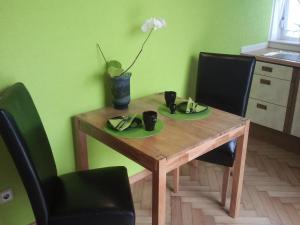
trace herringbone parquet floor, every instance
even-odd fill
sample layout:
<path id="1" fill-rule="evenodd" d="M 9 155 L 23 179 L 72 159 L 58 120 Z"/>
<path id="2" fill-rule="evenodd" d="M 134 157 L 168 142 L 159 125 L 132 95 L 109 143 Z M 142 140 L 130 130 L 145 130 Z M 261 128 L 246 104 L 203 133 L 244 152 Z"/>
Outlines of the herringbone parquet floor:
<path id="1" fill-rule="evenodd" d="M 180 190 L 177 194 L 171 192 L 172 177 L 168 176 L 167 203 L 167 213 L 166 224 L 169 225 L 274 225 L 300 225 L 300 155 L 293 153 L 256 139 L 251 138 L 249 140 L 243 191 L 240 214 L 239 218 L 233 219 L 227 215 L 230 194 L 228 194 L 227 204 L 224 210 L 220 205 L 220 194 L 222 178 L 222 167 L 202 162 L 200 162 L 197 170 L 190 164 L 186 165 L 181 168 L 180 185 Z M 147 178 L 132 185 L 133 196 L 137 217 L 136 225 L 144 225 L 151 224 L 151 179 Z"/>

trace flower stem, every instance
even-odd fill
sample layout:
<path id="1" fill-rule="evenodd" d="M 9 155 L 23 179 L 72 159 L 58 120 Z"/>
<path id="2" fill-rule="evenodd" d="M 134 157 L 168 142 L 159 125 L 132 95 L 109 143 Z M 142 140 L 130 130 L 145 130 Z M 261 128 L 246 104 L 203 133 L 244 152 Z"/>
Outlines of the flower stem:
<path id="1" fill-rule="evenodd" d="M 103 52 L 98 42 L 97 45 L 97 46 L 107 66 L 107 62 L 106 57 L 105 57 Z"/>
<path id="2" fill-rule="evenodd" d="M 124 74 L 128 71 L 129 71 L 129 70 L 135 63 L 139 57 L 142 52 L 144 47 L 146 43 L 150 37 L 154 29 L 152 28 L 149 33 L 145 40 L 144 41 L 142 45 L 140 50 L 135 58 L 129 67 L 120 74 L 120 76 Z"/>

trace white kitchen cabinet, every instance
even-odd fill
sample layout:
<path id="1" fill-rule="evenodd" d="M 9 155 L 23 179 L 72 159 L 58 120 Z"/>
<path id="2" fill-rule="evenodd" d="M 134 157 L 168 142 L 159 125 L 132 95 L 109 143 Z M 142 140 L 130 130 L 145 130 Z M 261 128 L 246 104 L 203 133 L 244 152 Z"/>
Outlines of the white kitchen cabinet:
<path id="1" fill-rule="evenodd" d="M 268 76 L 284 80 L 290 80 L 292 79 L 293 67 L 286 66 L 275 64 L 264 62 L 257 61 L 256 64 L 254 73 L 266 76 Z"/>
<path id="2" fill-rule="evenodd" d="M 254 73 L 248 106 L 246 115 L 252 122 L 280 131 L 284 131 L 285 120 L 288 107 L 288 103 L 290 91 L 291 82 L 293 73 L 293 68 L 291 67 L 257 61 Z"/>
<path id="3" fill-rule="evenodd" d="M 293 117 L 291 130 L 291 134 L 295 136 L 300 137 L 300 88 L 298 88 L 297 96 L 296 99 L 295 104 L 295 108 Z"/>
<path id="4" fill-rule="evenodd" d="M 247 113 L 247 117 L 251 119 L 252 122 L 271 128 L 276 130 L 283 131 L 286 113 L 286 107 L 281 106 L 250 98 L 248 104 Z"/>
<path id="5" fill-rule="evenodd" d="M 262 75 L 255 74 L 253 77 L 252 83 L 252 87 L 250 93 L 250 97 L 254 99 L 258 99 L 269 103 L 274 103 L 274 104 L 282 106 L 287 107 L 290 89 L 291 80 L 283 80 L 271 77 L 262 76 Z"/>

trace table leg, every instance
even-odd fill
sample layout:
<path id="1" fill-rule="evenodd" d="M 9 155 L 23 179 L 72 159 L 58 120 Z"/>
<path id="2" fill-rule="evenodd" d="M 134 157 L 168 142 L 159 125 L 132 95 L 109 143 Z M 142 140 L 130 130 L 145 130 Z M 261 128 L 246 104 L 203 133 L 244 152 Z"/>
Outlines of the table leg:
<path id="1" fill-rule="evenodd" d="M 166 204 L 166 173 L 164 163 L 160 161 L 157 170 L 152 172 L 152 225 L 163 225 L 165 224 Z"/>
<path id="2" fill-rule="evenodd" d="M 172 171 L 173 175 L 173 192 L 176 193 L 179 191 L 179 185 L 180 171 L 180 167 L 177 168 Z"/>
<path id="3" fill-rule="evenodd" d="M 239 214 L 240 203 L 242 192 L 243 180 L 245 164 L 247 147 L 249 130 L 249 120 L 246 124 L 244 134 L 238 138 L 237 143 L 236 156 L 234 164 L 233 172 L 232 191 L 230 206 L 229 215 L 234 218 L 238 216 Z"/>
<path id="4" fill-rule="evenodd" d="M 221 205 L 224 207 L 226 204 L 227 192 L 229 180 L 231 169 L 231 167 L 225 167 L 224 170 L 223 174 L 223 178 L 221 194 Z"/>
<path id="5" fill-rule="evenodd" d="M 89 169 L 88 160 L 87 143 L 86 138 L 86 134 L 84 133 L 80 130 L 80 121 L 76 118 L 74 118 L 73 125 L 73 132 L 74 138 L 73 136 L 74 143 L 75 155 L 76 165 L 76 169 L 79 170 L 87 170 Z"/>

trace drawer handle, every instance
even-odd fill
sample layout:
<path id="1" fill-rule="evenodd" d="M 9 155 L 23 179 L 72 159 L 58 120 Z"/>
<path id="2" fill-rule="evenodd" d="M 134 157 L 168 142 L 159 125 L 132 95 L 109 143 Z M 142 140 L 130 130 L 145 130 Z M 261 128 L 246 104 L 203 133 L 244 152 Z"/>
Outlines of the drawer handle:
<path id="1" fill-rule="evenodd" d="M 273 70 L 273 68 L 272 67 L 262 66 L 261 70 L 262 68 L 262 71 L 268 72 L 272 72 Z"/>
<path id="2" fill-rule="evenodd" d="M 267 110 L 267 106 L 262 104 L 257 103 L 259 104 L 256 105 L 258 109 L 260 109 Z"/>
<path id="3" fill-rule="evenodd" d="M 271 80 L 264 79 L 260 79 L 260 83 L 266 85 L 271 85 Z"/>

